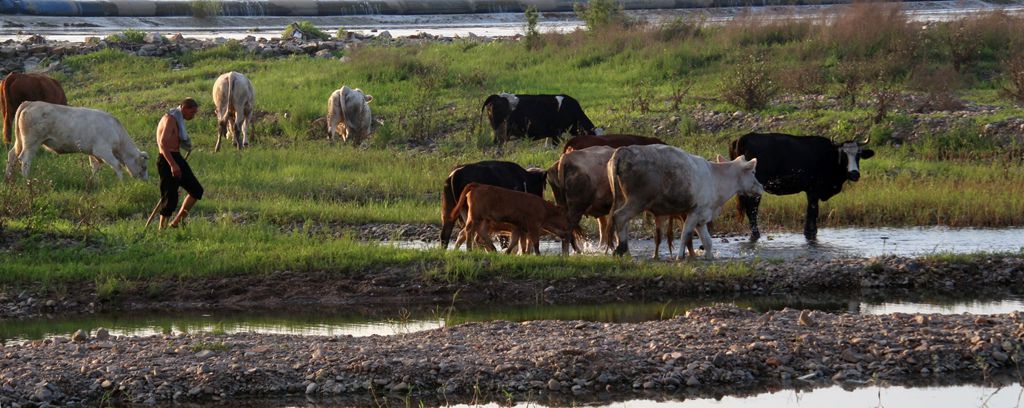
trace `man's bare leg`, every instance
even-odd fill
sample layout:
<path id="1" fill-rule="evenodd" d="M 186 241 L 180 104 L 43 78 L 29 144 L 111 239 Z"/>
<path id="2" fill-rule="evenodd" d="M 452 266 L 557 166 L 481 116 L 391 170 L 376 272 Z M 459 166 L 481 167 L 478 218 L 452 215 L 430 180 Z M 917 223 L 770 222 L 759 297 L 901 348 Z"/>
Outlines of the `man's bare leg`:
<path id="1" fill-rule="evenodd" d="M 174 220 L 168 225 L 172 228 L 176 228 L 187 216 L 192 207 L 194 206 L 197 201 L 194 197 L 189 194 L 184 199 L 180 210 Z"/>

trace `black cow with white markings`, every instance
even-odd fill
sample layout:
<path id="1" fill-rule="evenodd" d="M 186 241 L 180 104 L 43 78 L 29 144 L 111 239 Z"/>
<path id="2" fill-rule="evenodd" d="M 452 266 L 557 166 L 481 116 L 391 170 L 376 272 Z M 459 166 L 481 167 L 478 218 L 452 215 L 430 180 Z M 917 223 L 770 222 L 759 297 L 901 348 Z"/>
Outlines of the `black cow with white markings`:
<path id="1" fill-rule="evenodd" d="M 808 240 L 816 240 L 819 201 L 825 201 L 841 192 L 843 185 L 847 180 L 856 182 L 860 177 L 859 160 L 874 157 L 874 151 L 864 147 L 870 140 L 837 143 L 827 138 L 816 136 L 798 136 L 775 133 L 749 133 L 732 142 L 730 146 L 730 157 L 735 158 L 742 155 L 749 159 L 758 159 L 756 177 L 766 192 L 777 195 L 786 195 L 806 192 L 807 203 L 804 234 Z M 751 226 L 751 242 L 760 238 L 757 219 L 760 197 L 741 197 L 738 202 L 738 208 L 741 214 L 745 213 Z"/>
<path id="2" fill-rule="evenodd" d="M 517 191 L 527 192 L 542 198 L 547 174 L 546 170 L 537 168 L 525 169 L 516 163 L 504 161 L 482 161 L 456 167 L 445 180 L 442 195 L 442 226 L 441 237 L 442 247 L 447 249 L 457 219 L 451 218 L 450 214 L 454 208 L 465 186 L 471 183 L 477 183 L 501 187 Z M 459 216 L 464 221 L 465 216 Z"/>
<path id="3" fill-rule="evenodd" d="M 534 140 L 550 139 L 557 144 L 565 132 L 573 136 L 600 134 L 600 132 L 584 112 L 578 101 L 567 95 L 530 95 L 502 93 L 488 96 L 481 109 L 487 112 L 489 123 L 494 133 L 494 144 L 500 144 L 512 139 L 527 137 Z"/>

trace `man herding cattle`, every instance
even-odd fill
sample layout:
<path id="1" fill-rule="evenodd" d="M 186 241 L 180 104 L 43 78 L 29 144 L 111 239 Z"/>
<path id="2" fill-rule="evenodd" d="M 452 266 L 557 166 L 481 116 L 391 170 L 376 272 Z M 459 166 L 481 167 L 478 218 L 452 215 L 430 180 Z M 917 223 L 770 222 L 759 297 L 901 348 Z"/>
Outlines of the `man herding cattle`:
<path id="1" fill-rule="evenodd" d="M 157 128 L 156 136 L 160 154 L 157 163 L 158 172 L 160 176 L 160 189 L 161 195 L 159 228 L 163 229 L 168 227 L 175 228 L 183 221 L 196 202 L 202 198 L 204 191 L 184 157 L 180 154 L 181 149 L 191 151 L 192 147 L 191 141 L 185 127 L 185 121 L 193 118 L 198 111 L 198 103 L 191 98 L 185 98 L 177 108 L 171 110 L 161 118 Z M 173 213 L 177 205 L 179 187 L 184 188 L 187 194 L 176 217 L 168 223 L 168 219 Z"/>
<path id="2" fill-rule="evenodd" d="M 574 136 L 599 134 L 600 130 L 596 128 L 584 112 L 578 101 L 567 95 L 529 95 L 501 93 L 497 95 L 490 95 L 483 104 L 482 110 L 487 112 L 490 125 L 494 133 L 494 144 L 500 144 L 517 137 L 528 137 L 534 140 L 539 140 L 549 138 L 556 142 L 560 140 L 562 134 L 567 132 Z"/>
<path id="3" fill-rule="evenodd" d="M 233 71 L 221 75 L 215 82 L 212 94 L 215 106 L 215 111 L 218 122 L 218 138 L 214 150 L 219 152 L 222 140 L 230 135 L 234 140 L 236 146 L 239 150 L 249 145 L 251 135 L 250 130 L 254 108 L 255 91 L 251 82 L 242 74 Z"/>
<path id="4" fill-rule="evenodd" d="M 819 201 L 825 201 L 839 193 L 847 180 L 856 181 L 860 179 L 859 160 L 871 158 L 875 151 L 863 148 L 870 140 L 836 143 L 821 136 L 808 136 L 804 137 L 775 133 L 767 134 L 749 133 L 730 143 L 730 156 L 734 158 L 741 156 L 758 160 L 756 177 L 764 187 L 766 192 L 777 195 L 786 195 L 805 192 L 807 200 L 804 233 L 807 240 L 816 240 Z M 740 197 L 737 204 L 741 215 L 745 213 L 751 226 L 751 242 L 760 238 L 757 219 L 760 197 Z"/>
<path id="5" fill-rule="evenodd" d="M 59 83 L 54 79 L 42 74 L 34 74 L 11 72 L 4 78 L 0 87 L 0 106 L 3 110 L 3 137 L 4 143 L 8 144 L 12 141 L 11 136 L 13 129 L 15 114 L 22 102 L 31 101 L 42 101 L 62 105 L 67 105 L 67 99 L 64 91 Z"/>

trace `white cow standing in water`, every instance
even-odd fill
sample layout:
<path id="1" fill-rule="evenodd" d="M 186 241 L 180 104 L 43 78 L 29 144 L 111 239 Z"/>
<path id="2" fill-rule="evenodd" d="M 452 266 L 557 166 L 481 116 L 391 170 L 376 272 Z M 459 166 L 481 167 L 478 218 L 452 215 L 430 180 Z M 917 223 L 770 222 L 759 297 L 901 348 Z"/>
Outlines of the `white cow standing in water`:
<path id="1" fill-rule="evenodd" d="M 252 83 L 244 75 L 237 72 L 233 71 L 220 75 L 215 82 L 212 94 L 215 106 L 215 111 L 218 121 L 218 138 L 214 149 L 219 152 L 222 139 L 229 137 L 228 125 L 230 124 L 230 135 L 234 138 L 234 143 L 239 150 L 249 145 L 250 137 L 250 128 L 254 111 L 255 92 Z"/>
<path id="2" fill-rule="evenodd" d="M 147 169 L 148 153 L 139 150 L 120 122 L 110 114 L 100 110 L 77 107 L 72 107 L 39 101 L 22 103 L 16 113 L 17 132 L 13 148 L 9 151 L 6 172 L 7 181 L 12 180 L 15 166 L 20 162 L 23 176 L 28 178 L 32 161 L 41 146 L 57 154 L 72 153 L 84 153 L 90 155 L 93 174 L 97 172 L 104 162 L 113 168 L 119 179 L 123 179 L 122 166 L 134 177 L 144 180 L 148 180 Z"/>
<path id="3" fill-rule="evenodd" d="M 348 141 L 351 137 L 354 145 L 358 145 L 370 135 L 372 122 L 371 110 L 368 104 L 373 100 L 373 95 L 364 94 L 359 88 L 352 89 L 347 86 L 343 87 L 333 92 L 328 101 L 328 124 L 329 140 L 333 140 L 336 134 L 340 134 L 343 141 Z"/>

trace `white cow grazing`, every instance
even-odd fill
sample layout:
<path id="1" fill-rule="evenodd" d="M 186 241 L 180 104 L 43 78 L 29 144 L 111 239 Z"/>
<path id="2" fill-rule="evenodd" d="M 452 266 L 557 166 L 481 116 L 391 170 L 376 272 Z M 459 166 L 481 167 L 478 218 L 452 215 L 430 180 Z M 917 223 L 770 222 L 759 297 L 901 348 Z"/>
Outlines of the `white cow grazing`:
<path id="1" fill-rule="evenodd" d="M 621 255 L 628 252 L 628 221 L 645 210 L 657 216 L 687 214 L 682 236 L 685 244 L 680 246 L 679 258 L 683 257 L 685 248 L 692 244 L 693 231 L 697 230 L 705 250 L 705 259 L 713 259 L 712 244 L 707 225 L 718 213 L 724 203 L 737 194 L 748 196 L 762 194 L 764 189 L 754 176 L 757 159 L 747 161 L 742 155 L 730 162 L 713 163 L 672 146 L 662 145 L 637 145 L 618 148 L 609 160 L 607 169 L 613 197 L 611 225 L 618 243 L 614 253 Z"/>
<path id="2" fill-rule="evenodd" d="M 41 146 L 55 153 L 89 153 L 94 176 L 104 161 L 113 168 L 119 179 L 123 179 L 122 166 L 134 177 L 144 180 L 148 180 L 147 169 L 148 153 L 139 150 L 119 121 L 107 112 L 93 109 L 66 106 L 37 101 L 22 103 L 16 113 L 17 132 L 13 148 L 9 151 L 6 172 L 6 177 L 9 182 L 13 177 L 14 168 L 20 160 L 23 177 L 28 177 L 32 160 Z"/>
<path id="3" fill-rule="evenodd" d="M 333 139 L 339 133 L 344 142 L 351 138 L 354 144 L 358 145 L 370 135 L 372 122 L 371 110 L 368 104 L 373 100 L 373 96 L 364 93 L 358 88 L 354 89 L 345 86 L 333 92 L 328 101 L 328 125 L 329 139 Z"/>
<path id="4" fill-rule="evenodd" d="M 218 121 L 218 138 L 214 151 L 219 151 L 222 139 L 229 137 L 228 125 L 230 124 L 230 135 L 234 140 L 235 145 L 239 149 L 249 145 L 250 137 L 250 129 L 254 108 L 255 92 L 252 83 L 242 74 L 233 71 L 221 75 L 215 82 L 212 93 L 215 106 L 215 111 Z"/>

